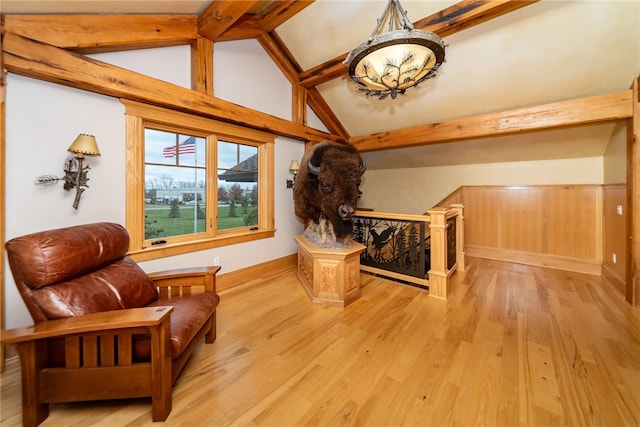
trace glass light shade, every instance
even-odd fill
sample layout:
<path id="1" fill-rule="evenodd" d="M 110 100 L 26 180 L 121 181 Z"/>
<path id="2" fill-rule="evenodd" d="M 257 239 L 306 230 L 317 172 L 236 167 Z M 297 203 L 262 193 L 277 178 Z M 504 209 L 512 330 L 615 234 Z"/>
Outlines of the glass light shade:
<path id="1" fill-rule="evenodd" d="M 360 82 L 375 90 L 387 90 L 392 87 L 399 91 L 408 88 L 425 79 L 436 65 L 436 53 L 428 46 L 403 42 L 402 44 L 391 44 L 371 51 L 355 64 L 354 75 L 358 77 Z"/>
<path id="2" fill-rule="evenodd" d="M 85 155 L 96 156 L 100 156 L 100 153 L 95 136 L 86 134 L 80 134 L 71 145 L 68 149 L 69 152 L 75 153 L 78 157 L 82 157 Z"/>
<path id="3" fill-rule="evenodd" d="M 429 78 L 434 77 L 436 72 L 445 59 L 445 44 L 437 35 L 431 32 L 420 30 L 415 30 L 407 17 L 398 0 L 390 0 L 371 37 L 351 51 L 345 61 L 348 65 L 348 72 L 353 82 L 355 82 L 359 91 L 363 92 L 368 96 L 376 96 L 383 99 L 389 96 L 394 100 L 398 93 L 404 94 L 407 89 Z M 390 31 L 379 33 L 386 16 L 388 18 Z"/>

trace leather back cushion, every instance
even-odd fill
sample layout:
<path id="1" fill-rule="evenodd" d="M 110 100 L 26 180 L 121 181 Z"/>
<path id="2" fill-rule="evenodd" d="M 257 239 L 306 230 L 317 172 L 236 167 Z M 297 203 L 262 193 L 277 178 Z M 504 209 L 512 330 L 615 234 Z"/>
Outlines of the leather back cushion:
<path id="1" fill-rule="evenodd" d="M 32 297 L 34 301 L 49 320 L 65 317 L 77 316 L 97 312 L 139 307 L 145 306 L 157 300 L 158 296 L 157 290 L 144 271 L 128 258 L 124 258 L 97 270 L 76 278 L 33 290 Z"/>
<path id="2" fill-rule="evenodd" d="M 103 267 L 124 257 L 128 249 L 129 237 L 127 230 L 118 224 L 108 223 L 95 223 L 39 232 L 15 238 L 6 243 L 7 252 L 13 266 L 13 271 L 25 285 L 31 288 L 36 288 L 53 284 L 89 273 Z"/>
<path id="3" fill-rule="evenodd" d="M 95 223 L 35 233 L 10 240 L 6 245 L 10 265 L 17 285 L 30 293 L 30 299 L 48 319 L 75 316 L 95 312 L 144 306 L 158 299 L 157 290 L 153 283 L 136 263 L 125 256 L 128 249 L 129 236 L 125 228 L 115 223 Z"/>

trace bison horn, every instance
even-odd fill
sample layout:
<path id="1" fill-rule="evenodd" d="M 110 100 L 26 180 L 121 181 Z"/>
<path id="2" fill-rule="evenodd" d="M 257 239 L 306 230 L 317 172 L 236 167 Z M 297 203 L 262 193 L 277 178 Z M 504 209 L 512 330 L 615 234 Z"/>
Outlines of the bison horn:
<path id="1" fill-rule="evenodd" d="M 308 167 L 310 173 L 317 176 L 320 174 L 320 166 L 315 166 L 311 163 L 311 159 L 309 159 L 307 163 L 307 167 Z"/>
<path id="2" fill-rule="evenodd" d="M 360 167 L 360 173 L 362 176 L 366 170 L 366 162 L 363 160 L 361 160 Z"/>

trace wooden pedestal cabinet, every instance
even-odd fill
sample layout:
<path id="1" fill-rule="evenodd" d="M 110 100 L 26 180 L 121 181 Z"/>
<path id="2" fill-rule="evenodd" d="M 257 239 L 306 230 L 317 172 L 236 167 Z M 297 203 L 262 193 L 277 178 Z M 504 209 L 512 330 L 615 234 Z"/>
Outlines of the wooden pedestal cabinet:
<path id="1" fill-rule="evenodd" d="M 341 249 L 326 249 L 317 247 L 301 235 L 293 236 L 298 244 L 298 275 L 303 287 L 313 303 L 345 306 L 357 299 L 360 295 L 360 254 L 366 247 L 354 241 L 349 248 Z"/>

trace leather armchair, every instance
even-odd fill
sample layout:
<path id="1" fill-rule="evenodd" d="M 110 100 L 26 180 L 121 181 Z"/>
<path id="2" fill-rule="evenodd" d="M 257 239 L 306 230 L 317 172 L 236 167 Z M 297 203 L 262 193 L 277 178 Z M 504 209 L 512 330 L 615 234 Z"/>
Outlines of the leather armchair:
<path id="1" fill-rule="evenodd" d="M 122 226 L 112 223 L 95 223 L 40 232 L 12 239 L 5 244 L 9 263 L 16 285 L 36 325 L 3 332 L 2 343 L 14 345 L 21 359 L 23 414 L 23 425 L 36 426 L 49 416 L 49 403 L 143 397 L 151 397 L 153 421 L 164 421 L 171 411 L 172 386 L 193 351 L 202 339 L 211 344 L 216 340 L 216 308 L 220 301 L 215 286 L 215 276 L 220 266 L 180 269 L 147 274 L 126 255 L 130 236 Z"/>

